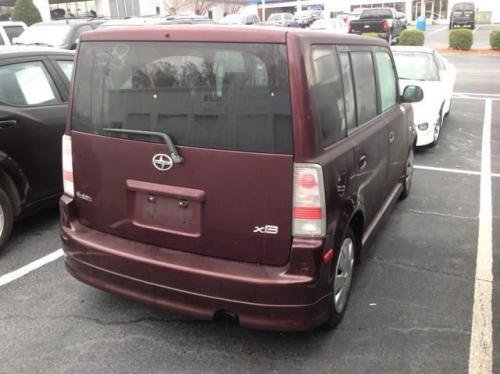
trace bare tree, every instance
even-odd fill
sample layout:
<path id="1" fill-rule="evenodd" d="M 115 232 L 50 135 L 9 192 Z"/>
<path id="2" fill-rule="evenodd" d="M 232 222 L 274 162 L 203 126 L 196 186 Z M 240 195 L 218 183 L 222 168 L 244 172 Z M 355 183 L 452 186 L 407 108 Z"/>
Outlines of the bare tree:
<path id="1" fill-rule="evenodd" d="M 189 0 L 164 0 L 163 2 L 164 8 L 170 16 L 171 15 L 176 15 L 184 11 L 189 9 L 193 1 Z"/>
<path id="2" fill-rule="evenodd" d="M 205 15 L 208 11 L 215 3 L 215 1 L 209 0 L 191 0 L 190 3 L 196 15 Z"/>
<path id="3" fill-rule="evenodd" d="M 228 14 L 233 14 L 238 12 L 243 6 L 248 5 L 248 0 L 224 0 L 223 3 L 223 10 L 225 15 Z"/>

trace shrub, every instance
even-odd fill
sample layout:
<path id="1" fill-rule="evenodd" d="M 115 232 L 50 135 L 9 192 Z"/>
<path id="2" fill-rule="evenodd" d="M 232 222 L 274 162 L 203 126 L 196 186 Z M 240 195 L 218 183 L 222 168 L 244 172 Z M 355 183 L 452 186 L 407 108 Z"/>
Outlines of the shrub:
<path id="1" fill-rule="evenodd" d="M 21 21 L 25 23 L 29 26 L 35 23 L 43 21 L 40 14 L 38 8 L 34 5 L 32 0 L 16 0 L 16 2 L 12 14 L 12 20 L 17 21 Z"/>
<path id="2" fill-rule="evenodd" d="M 490 34 L 490 44 L 491 48 L 496 50 L 500 50 L 500 29 L 496 30 L 493 30 Z"/>
<path id="3" fill-rule="evenodd" d="M 451 30 L 449 34 L 449 44 L 450 48 L 462 50 L 470 50 L 472 46 L 473 42 L 473 32 L 468 29 L 457 29 L 455 30 Z"/>
<path id="4" fill-rule="evenodd" d="M 423 31 L 419 30 L 404 30 L 401 34 L 399 38 L 398 44 L 400 45 L 413 46 L 423 46 L 424 44 L 425 39 L 425 35 Z"/>

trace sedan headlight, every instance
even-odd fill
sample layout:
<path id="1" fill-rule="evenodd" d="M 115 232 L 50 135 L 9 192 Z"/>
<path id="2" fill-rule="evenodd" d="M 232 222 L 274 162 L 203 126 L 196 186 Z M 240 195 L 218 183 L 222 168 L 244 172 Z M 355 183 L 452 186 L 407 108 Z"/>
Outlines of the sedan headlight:
<path id="1" fill-rule="evenodd" d="M 421 123 L 417 125 L 418 129 L 422 131 L 426 131 L 429 127 L 428 123 Z"/>

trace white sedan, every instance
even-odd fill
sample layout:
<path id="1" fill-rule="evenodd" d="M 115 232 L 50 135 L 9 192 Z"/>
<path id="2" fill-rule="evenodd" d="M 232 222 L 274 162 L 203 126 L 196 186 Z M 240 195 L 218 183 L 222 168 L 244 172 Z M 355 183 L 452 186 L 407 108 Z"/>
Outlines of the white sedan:
<path id="1" fill-rule="evenodd" d="M 338 33 L 344 34 L 348 34 L 348 26 L 344 20 L 338 19 L 320 19 L 313 22 L 309 28 L 311 30 L 323 30 Z"/>
<path id="2" fill-rule="evenodd" d="M 402 46 L 400 47 L 392 47 L 392 49 L 399 78 L 399 82 L 401 93 L 407 85 L 418 85 L 424 90 L 424 97 L 422 101 L 413 104 L 415 128 L 417 133 L 417 146 L 434 145 L 438 142 L 445 116 L 449 113 L 456 75 L 456 68 L 451 64 L 436 51 L 427 47 Z"/>

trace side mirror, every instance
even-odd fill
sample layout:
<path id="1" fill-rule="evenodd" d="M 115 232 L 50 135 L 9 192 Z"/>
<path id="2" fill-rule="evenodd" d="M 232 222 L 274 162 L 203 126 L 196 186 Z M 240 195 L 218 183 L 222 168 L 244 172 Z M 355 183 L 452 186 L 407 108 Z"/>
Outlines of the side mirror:
<path id="1" fill-rule="evenodd" d="M 402 96 L 403 102 L 408 103 L 414 103 L 422 101 L 424 97 L 424 93 L 421 87 L 413 85 L 408 85 L 410 86 L 406 86 L 403 92 Z"/>

